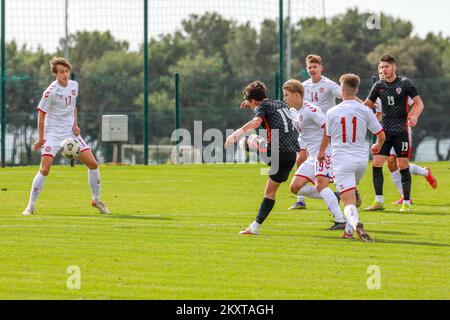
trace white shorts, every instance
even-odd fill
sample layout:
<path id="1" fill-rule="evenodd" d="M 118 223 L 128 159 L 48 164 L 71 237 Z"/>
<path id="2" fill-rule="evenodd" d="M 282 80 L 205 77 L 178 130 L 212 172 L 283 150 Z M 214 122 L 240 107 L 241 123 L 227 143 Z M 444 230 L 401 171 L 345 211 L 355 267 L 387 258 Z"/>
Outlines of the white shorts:
<path id="1" fill-rule="evenodd" d="M 347 161 L 343 160 L 340 161 L 336 160 L 334 162 L 334 166 L 333 170 L 334 178 L 336 189 L 339 193 L 344 193 L 351 190 L 355 189 L 361 180 L 367 168 L 368 164 L 368 160 L 362 160 L 356 161 L 347 159 Z"/>
<path id="2" fill-rule="evenodd" d="M 311 155 L 311 153 L 308 158 L 296 171 L 295 176 L 303 177 L 307 179 L 311 183 L 315 184 L 316 178 L 318 176 L 323 176 L 332 179 L 333 175 L 333 167 L 331 155 L 331 147 L 327 147 L 325 154 L 325 161 L 317 161 L 317 155 L 315 154 Z"/>
<path id="3" fill-rule="evenodd" d="M 41 149 L 41 157 L 48 156 L 55 158 L 56 155 L 60 149 L 61 149 L 60 144 L 64 139 L 69 138 L 73 138 L 80 144 L 81 148 L 80 153 L 84 152 L 85 151 L 90 150 L 89 146 L 87 144 L 81 136 L 76 136 L 73 134 L 70 135 L 61 137 L 62 136 L 49 136 L 45 138 L 45 140 L 44 144 Z"/>

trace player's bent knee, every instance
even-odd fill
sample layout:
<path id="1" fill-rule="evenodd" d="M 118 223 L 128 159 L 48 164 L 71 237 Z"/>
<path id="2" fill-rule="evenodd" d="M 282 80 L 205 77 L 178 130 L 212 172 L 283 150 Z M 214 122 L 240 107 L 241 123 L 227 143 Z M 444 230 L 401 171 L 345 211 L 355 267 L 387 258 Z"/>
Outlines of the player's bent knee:
<path id="1" fill-rule="evenodd" d="M 292 193 L 297 194 L 300 189 L 298 185 L 296 184 L 291 184 L 290 189 Z"/>
<path id="2" fill-rule="evenodd" d="M 49 176 L 48 175 L 50 171 L 50 168 L 48 167 L 44 167 L 40 168 L 40 171 L 41 175 L 45 176 Z"/>
<path id="3" fill-rule="evenodd" d="M 86 165 L 90 170 L 94 170 L 98 168 L 98 162 L 94 161 L 94 162 L 87 163 Z"/>

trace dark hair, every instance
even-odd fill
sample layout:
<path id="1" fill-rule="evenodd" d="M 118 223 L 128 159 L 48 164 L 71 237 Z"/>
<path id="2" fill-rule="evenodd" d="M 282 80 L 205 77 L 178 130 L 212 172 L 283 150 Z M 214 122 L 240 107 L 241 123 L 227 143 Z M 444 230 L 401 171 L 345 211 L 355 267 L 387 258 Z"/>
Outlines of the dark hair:
<path id="1" fill-rule="evenodd" d="M 249 101 L 253 99 L 257 101 L 262 101 L 267 98 L 266 93 L 267 88 L 266 87 L 264 83 L 260 81 L 255 81 L 246 86 L 246 87 L 243 92 L 244 99 Z"/>
<path id="2" fill-rule="evenodd" d="M 379 60 L 379 62 L 387 62 L 391 64 L 396 64 L 396 60 L 394 56 L 387 54 L 383 55 Z"/>

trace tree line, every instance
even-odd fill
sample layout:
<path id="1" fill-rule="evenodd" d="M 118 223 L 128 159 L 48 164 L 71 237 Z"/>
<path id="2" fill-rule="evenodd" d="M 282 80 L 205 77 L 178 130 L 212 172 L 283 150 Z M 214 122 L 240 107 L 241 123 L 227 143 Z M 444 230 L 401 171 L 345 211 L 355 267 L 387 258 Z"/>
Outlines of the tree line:
<path id="1" fill-rule="evenodd" d="M 249 118 L 251 114 L 238 109 L 244 84 L 257 78 L 268 85 L 272 98 L 275 93 L 275 73 L 278 69 L 278 21 L 266 19 L 257 27 L 225 18 L 215 11 L 201 15 L 192 15 L 186 18 L 176 32 L 162 35 L 149 41 L 150 124 L 150 143 L 170 144 L 170 134 L 175 127 L 174 74 L 180 73 L 180 95 L 182 127 L 192 129 L 194 120 L 203 120 L 203 129 L 216 128 L 224 131 Z M 447 118 L 447 104 L 450 98 L 450 39 L 440 34 L 429 33 L 424 39 L 413 35 L 413 23 L 381 14 L 381 29 L 369 29 L 364 25 L 370 15 L 351 8 L 345 13 L 328 19 L 306 18 L 290 23 L 292 44 L 292 77 L 302 80 L 307 78 L 304 60 L 307 54 L 314 53 L 322 55 L 326 76 L 336 81 L 342 73 L 353 72 L 363 79 L 359 96 L 364 100 L 370 88 L 372 76 L 377 75 L 378 57 L 387 52 L 397 57 L 400 74 L 411 78 L 418 89 L 425 105 L 425 111 L 413 133 L 414 149 L 427 137 L 436 137 L 436 151 L 440 160 L 450 159 L 450 148 L 444 157 L 440 156 L 439 141 L 450 137 L 450 122 Z M 83 135 L 96 151 L 104 152 L 108 161 L 108 146 L 101 144 L 101 114 L 130 114 L 130 143 L 142 144 L 143 98 L 143 48 L 130 52 L 128 43 L 114 38 L 110 32 L 79 31 L 69 36 L 69 59 L 74 67 L 73 72 L 80 85 L 80 95 L 78 100 L 79 118 Z M 6 44 L 7 84 L 6 98 L 8 129 L 14 136 L 14 158 L 22 164 L 34 162 L 31 151 L 36 115 L 33 109 L 38 103 L 45 88 L 54 79 L 50 73 L 48 61 L 51 56 L 63 54 L 65 39 L 61 40 L 56 52 L 46 52 L 42 49 L 31 50 L 25 45 L 20 47 L 13 41 Z"/>

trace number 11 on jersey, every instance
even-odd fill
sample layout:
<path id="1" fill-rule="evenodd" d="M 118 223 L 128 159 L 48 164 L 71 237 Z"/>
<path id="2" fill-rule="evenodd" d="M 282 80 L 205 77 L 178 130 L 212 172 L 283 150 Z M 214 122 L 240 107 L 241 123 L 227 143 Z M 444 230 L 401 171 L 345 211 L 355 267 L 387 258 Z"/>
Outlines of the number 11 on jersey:
<path id="1" fill-rule="evenodd" d="M 347 138 L 346 137 L 346 121 L 345 117 L 341 117 L 342 133 L 342 143 L 346 143 Z M 356 141 L 356 131 L 357 119 L 355 115 L 352 119 L 352 143 L 355 143 Z"/>

